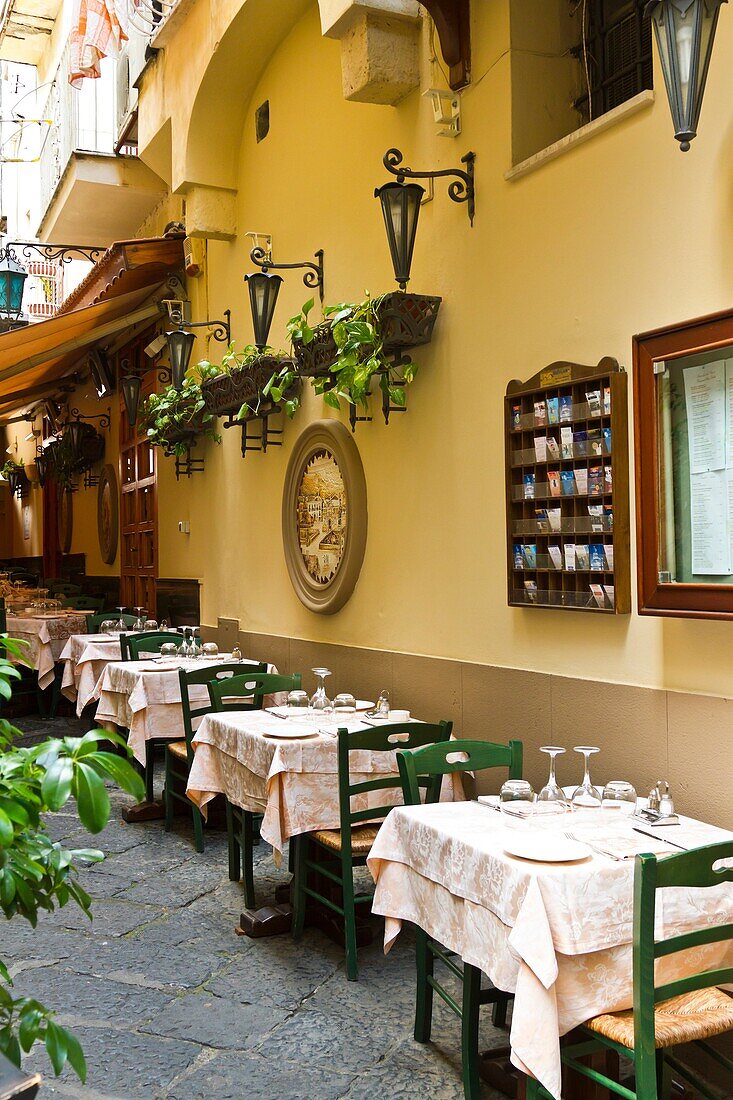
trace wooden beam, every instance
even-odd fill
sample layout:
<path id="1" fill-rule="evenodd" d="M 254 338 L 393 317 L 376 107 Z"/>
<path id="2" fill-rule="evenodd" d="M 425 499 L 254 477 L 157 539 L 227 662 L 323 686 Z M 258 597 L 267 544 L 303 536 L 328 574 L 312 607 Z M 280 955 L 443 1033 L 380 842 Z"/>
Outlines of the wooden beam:
<path id="1" fill-rule="evenodd" d="M 443 57 L 449 69 L 449 83 L 452 90 L 458 90 L 470 83 L 471 75 L 470 0 L 420 0 L 434 21 L 437 30 Z"/>

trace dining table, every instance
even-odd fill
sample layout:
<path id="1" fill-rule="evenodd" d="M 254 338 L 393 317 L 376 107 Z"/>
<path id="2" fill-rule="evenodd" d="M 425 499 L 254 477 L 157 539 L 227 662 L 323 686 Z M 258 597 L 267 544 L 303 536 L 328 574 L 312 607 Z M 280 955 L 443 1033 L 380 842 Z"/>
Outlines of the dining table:
<path id="1" fill-rule="evenodd" d="M 193 738 L 194 757 L 186 793 L 206 818 L 208 804 L 220 793 L 239 808 L 264 815 L 259 834 L 280 854 L 287 841 L 297 835 L 321 829 L 340 829 L 337 739 L 337 728 L 345 728 L 353 732 L 372 723 L 362 715 L 337 716 L 327 721 L 310 712 L 304 717 L 285 716 L 286 708 L 277 707 L 255 711 L 206 714 Z M 398 775 L 395 752 L 361 750 L 350 753 L 351 783 L 365 782 L 380 774 Z M 400 788 L 364 792 L 352 798 L 353 811 L 403 801 Z M 447 797 L 464 798 L 460 776 L 452 776 Z"/>
<path id="2" fill-rule="evenodd" d="M 113 662 L 120 662 L 121 654 L 119 634 L 72 634 L 66 642 L 58 660 L 64 664 L 61 685 L 61 694 L 75 705 L 77 716 L 80 716 L 85 707 L 92 701 L 97 684 L 107 665 Z"/>
<path id="3" fill-rule="evenodd" d="M 179 659 L 172 661 L 164 661 L 152 654 L 148 659 L 133 661 L 113 661 L 106 665 L 90 697 L 89 702 L 97 702 L 96 721 L 103 728 L 113 727 L 128 730 L 128 745 L 135 759 L 145 765 L 147 753 L 147 742 L 151 740 L 183 740 L 185 736 L 180 691 L 179 670 L 198 671 L 208 663 L 213 666 L 231 662 L 231 654 L 221 653 L 212 659 Z M 204 685 L 192 685 L 188 693 L 192 706 L 201 706 L 209 701 L 208 688 Z M 258 661 L 242 659 L 242 673 Z M 268 672 L 276 674 L 278 669 L 273 665 L 268 665 Z"/>
<path id="4" fill-rule="evenodd" d="M 384 949 L 387 953 L 407 920 L 488 976 L 496 987 L 514 994 L 510 1036 L 512 1063 L 521 1071 L 537 1078 L 554 1097 L 561 1097 L 560 1038 L 595 1015 L 632 1007 L 632 941 L 634 854 L 650 851 L 660 857 L 708 843 L 733 839 L 732 833 L 680 815 L 680 824 L 635 831 L 637 820 L 616 810 L 594 810 L 525 820 L 515 818 L 480 800 L 394 808 L 382 826 L 367 861 L 376 886 L 372 912 L 385 917 Z M 733 885 L 724 883 L 711 888 L 663 890 L 657 901 L 657 926 L 666 936 L 733 919 Z M 710 945 L 660 960 L 658 975 L 666 981 L 712 966 L 733 964 L 733 942 Z M 585 849 L 566 861 L 552 857 L 573 854 L 568 839 Z"/>
<path id="5" fill-rule="evenodd" d="M 29 608 L 9 611 L 6 617 L 8 636 L 28 643 L 21 662 L 37 671 L 38 683 L 41 690 L 50 687 L 54 681 L 56 663 L 70 637 L 86 630 L 86 612 L 71 610 L 42 611 Z"/>

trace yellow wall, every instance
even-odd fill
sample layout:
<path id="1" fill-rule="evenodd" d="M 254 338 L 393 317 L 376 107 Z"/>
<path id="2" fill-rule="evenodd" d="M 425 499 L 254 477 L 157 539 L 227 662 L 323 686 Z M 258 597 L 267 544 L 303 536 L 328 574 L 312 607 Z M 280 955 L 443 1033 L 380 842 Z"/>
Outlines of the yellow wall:
<path id="1" fill-rule="evenodd" d="M 92 576 L 119 576 L 119 552 L 111 566 L 104 563 L 100 554 L 97 523 L 97 508 L 98 490 L 95 486 L 85 490 L 81 476 L 77 479 L 78 491 L 73 494 L 73 517 L 71 554 L 85 554 L 86 574 Z M 69 396 L 69 407 L 78 408 L 82 414 L 99 415 L 111 408 L 112 418 L 110 428 L 100 430 L 98 421 L 89 421 L 103 435 L 105 442 L 105 456 L 98 469 L 107 464 L 112 464 L 119 479 L 119 403 L 117 395 L 99 402 L 91 380 Z"/>
<path id="2" fill-rule="evenodd" d="M 43 540 L 43 516 L 42 493 L 37 482 L 31 484 L 28 494 L 21 499 L 8 496 L 5 521 L 6 527 L 3 540 L 4 552 L 8 557 L 33 557 L 42 554 Z M 8 459 L 18 462 L 22 461 L 27 469 L 34 460 L 36 443 L 24 440 L 31 430 L 31 423 L 24 423 L 7 425 L 5 432 L 5 444 L 0 455 L 0 466 Z M 24 536 L 24 510 L 29 508 L 30 520 L 30 536 L 27 540 Z M 6 453 L 5 447 L 11 447 L 12 453 Z"/>
<path id="3" fill-rule="evenodd" d="M 277 261 L 299 260 L 325 248 L 327 302 L 381 292 L 394 284 L 374 187 L 387 179 L 380 160 L 389 145 L 402 148 L 411 166 L 451 167 L 469 147 L 477 152 L 477 218 L 470 230 L 465 209 L 448 201 L 442 183 L 421 215 L 411 287 L 444 298 L 433 344 L 414 353 L 421 368 L 406 415 L 358 427 L 356 436 L 367 478 L 370 522 L 364 569 L 352 600 L 333 618 L 306 612 L 291 589 L 282 551 L 279 509 L 289 447 L 308 421 L 330 413 L 312 394 L 286 432 L 284 448 L 240 458 L 238 429 L 228 431 L 222 447 L 206 444 L 206 472 L 176 485 L 169 460 L 160 460 L 160 575 L 203 578 L 203 621 L 238 615 L 244 629 L 354 645 L 437 655 L 581 677 L 720 694 L 733 693 L 730 623 L 524 611 L 506 607 L 502 401 L 508 379 L 525 378 L 556 358 L 590 363 L 610 354 L 630 368 L 632 334 L 658 325 L 730 307 L 733 289 L 733 200 L 733 123 L 727 79 L 733 60 L 733 17 L 723 10 L 698 139 L 685 157 L 677 149 L 663 90 L 653 106 L 517 182 L 504 180 L 512 161 L 508 8 L 504 3 L 474 4 L 474 83 L 462 97 L 463 134 L 455 143 L 437 137 L 429 105 L 416 90 L 396 108 L 345 102 L 341 95 L 340 43 L 321 38 L 315 2 L 274 53 L 248 102 L 238 164 L 238 237 L 233 243 L 209 242 L 209 317 L 231 307 L 236 341 L 252 339 L 242 274 L 249 269 L 247 230 L 270 231 Z M 165 51 L 166 82 L 177 88 L 198 45 L 185 25 Z M 272 341 L 307 295 L 295 273 L 288 273 L 279 301 Z M 206 93 L 226 116 L 230 91 L 225 72 L 214 69 Z M 258 146 L 254 139 L 253 110 L 266 97 L 270 102 L 271 134 Z M 211 170 L 231 152 L 210 141 Z M 158 93 L 143 93 L 141 120 Z M 177 533 L 179 519 L 191 519 L 191 535 Z M 421 91 L 435 80 L 425 60 Z M 186 119 L 173 118 L 174 145 Z"/>

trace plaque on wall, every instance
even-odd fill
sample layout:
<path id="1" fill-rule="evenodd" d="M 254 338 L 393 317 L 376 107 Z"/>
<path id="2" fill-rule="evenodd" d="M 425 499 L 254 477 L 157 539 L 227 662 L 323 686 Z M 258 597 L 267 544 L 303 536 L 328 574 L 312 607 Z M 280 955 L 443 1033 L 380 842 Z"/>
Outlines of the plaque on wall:
<path id="1" fill-rule="evenodd" d="M 343 607 L 353 593 L 363 562 L 367 530 L 367 502 L 365 477 L 358 449 L 351 434 L 340 421 L 329 419 L 315 422 L 305 429 L 296 443 L 288 464 L 283 495 L 282 524 L 285 558 L 291 581 L 300 600 L 312 612 L 331 614 Z"/>
<path id="2" fill-rule="evenodd" d="M 97 516 L 99 546 L 102 559 L 107 565 L 113 564 L 117 556 L 118 540 L 118 490 L 115 469 L 110 463 L 103 467 L 100 477 L 98 489 Z"/>
<path id="3" fill-rule="evenodd" d="M 68 554 L 71 550 L 73 526 L 73 493 L 62 488 L 58 495 L 58 533 L 59 549 L 62 554 Z"/>

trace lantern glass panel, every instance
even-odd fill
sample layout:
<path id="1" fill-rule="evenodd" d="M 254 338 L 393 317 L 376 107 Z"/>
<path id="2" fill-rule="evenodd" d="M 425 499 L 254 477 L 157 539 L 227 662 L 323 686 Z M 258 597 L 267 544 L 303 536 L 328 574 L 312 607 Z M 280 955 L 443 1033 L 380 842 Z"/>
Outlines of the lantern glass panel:
<path id="1" fill-rule="evenodd" d="M 21 313 L 23 293 L 27 272 L 10 254 L 6 253 L 0 261 L 0 314 L 16 318 Z"/>
<path id="2" fill-rule="evenodd" d="M 651 12 L 676 136 L 684 152 L 688 150 L 697 130 L 721 0 L 658 0 Z"/>
<path id="3" fill-rule="evenodd" d="M 404 291 L 409 280 L 422 198 L 425 192 L 423 187 L 417 184 L 401 184 L 397 182 L 391 182 L 376 190 L 375 194 L 380 200 L 396 280 Z"/>
<path id="4" fill-rule="evenodd" d="M 79 460 L 81 453 L 81 448 L 84 429 L 84 423 L 80 420 L 74 420 L 69 422 L 67 430 L 69 434 L 72 457 Z"/>
<path id="5" fill-rule="evenodd" d="M 120 383 L 128 419 L 129 426 L 133 428 L 136 424 L 141 390 L 142 380 L 138 375 L 129 375 L 123 376 Z"/>
<path id="6" fill-rule="evenodd" d="M 190 363 L 194 343 L 196 339 L 195 334 L 184 329 L 180 329 L 166 333 L 171 366 L 172 382 L 174 388 L 180 392 L 183 388 L 184 379 Z"/>
<path id="7" fill-rule="evenodd" d="M 262 349 L 268 345 L 269 334 L 280 289 L 283 280 L 281 276 L 265 271 L 245 275 L 249 293 L 256 347 Z"/>

